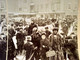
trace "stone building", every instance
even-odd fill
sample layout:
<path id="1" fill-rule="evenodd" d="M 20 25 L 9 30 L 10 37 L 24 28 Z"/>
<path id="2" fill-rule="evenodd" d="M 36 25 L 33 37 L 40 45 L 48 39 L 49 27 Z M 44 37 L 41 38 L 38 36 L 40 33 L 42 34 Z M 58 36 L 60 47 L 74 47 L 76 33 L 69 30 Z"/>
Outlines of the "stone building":
<path id="1" fill-rule="evenodd" d="M 78 14 L 78 0 L 8 0 L 8 11 L 9 15 L 13 14 L 11 15 L 18 14 L 23 14 L 29 16 L 27 15 L 31 15 L 34 16 L 32 15 L 43 17 L 53 17 L 57 18 L 58 16 L 58 18 L 63 17 L 63 18 L 67 15 L 73 15 L 74 16 Z M 0 12 L 5 12 L 6 11 L 5 8 L 6 10 L 6 5 L 5 0 L 0 0 L 0 2 L 2 5 L 0 5 L 1 7 L 0 8 Z M 2 4 L 3 5 L 5 6 L 3 8 Z"/>

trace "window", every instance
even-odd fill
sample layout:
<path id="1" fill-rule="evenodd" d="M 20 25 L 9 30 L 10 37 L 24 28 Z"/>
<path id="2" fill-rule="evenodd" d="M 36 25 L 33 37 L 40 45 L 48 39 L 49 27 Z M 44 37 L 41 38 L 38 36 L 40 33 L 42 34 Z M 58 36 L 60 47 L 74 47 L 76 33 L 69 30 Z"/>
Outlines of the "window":
<path id="1" fill-rule="evenodd" d="M 46 9 L 48 9 L 48 4 L 46 4 Z"/>
<path id="2" fill-rule="evenodd" d="M 22 11 L 22 8 L 19 8 L 19 11 Z"/>
<path id="3" fill-rule="evenodd" d="M 30 7 L 30 11 L 31 13 L 34 12 L 34 5 L 31 5 Z"/>
<path id="4" fill-rule="evenodd" d="M 68 4 L 68 9 L 71 9 L 71 4 Z"/>
<path id="5" fill-rule="evenodd" d="M 27 3 L 27 0 L 24 0 L 24 3 Z"/>
<path id="6" fill-rule="evenodd" d="M 0 2 L 0 7 L 1 9 L 4 8 L 4 2 Z"/>
<path id="7" fill-rule="evenodd" d="M 58 2 L 57 7 L 58 12 L 60 9 L 60 4 Z"/>

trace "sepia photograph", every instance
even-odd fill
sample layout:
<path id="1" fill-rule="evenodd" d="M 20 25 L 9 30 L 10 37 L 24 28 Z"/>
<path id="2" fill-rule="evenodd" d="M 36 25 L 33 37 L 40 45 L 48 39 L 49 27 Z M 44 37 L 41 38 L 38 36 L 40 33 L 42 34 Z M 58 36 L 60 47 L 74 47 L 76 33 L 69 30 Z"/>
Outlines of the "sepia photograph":
<path id="1" fill-rule="evenodd" d="M 78 21 L 78 8 L 79 0 L 0 0 L 0 60 L 79 60 L 78 47 L 77 27 Z"/>

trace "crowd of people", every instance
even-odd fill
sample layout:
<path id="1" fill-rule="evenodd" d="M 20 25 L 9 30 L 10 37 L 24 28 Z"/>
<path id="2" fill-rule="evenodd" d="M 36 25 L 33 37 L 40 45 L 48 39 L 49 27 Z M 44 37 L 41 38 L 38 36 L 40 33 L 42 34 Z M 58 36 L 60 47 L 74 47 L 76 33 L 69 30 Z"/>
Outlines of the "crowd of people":
<path id="1" fill-rule="evenodd" d="M 6 53 L 7 41 L 7 25 L 6 20 L 3 16 L 0 20 L 0 60 L 6 60 Z"/>
<path id="2" fill-rule="evenodd" d="M 2 41 L 5 42 L 3 50 L 0 49 L 2 51 L 5 53 L 6 53 L 6 42 L 8 39 L 8 60 L 17 60 L 21 57 L 18 58 L 17 56 L 19 55 L 23 55 L 21 54 L 25 55 L 25 59 L 28 60 L 68 60 L 66 59 L 73 60 L 79 60 L 78 58 L 77 43 L 77 34 L 76 36 L 75 32 L 71 31 L 69 34 L 69 31 L 72 25 L 74 29 L 75 25 L 73 23 L 77 21 L 74 19 L 73 19 L 69 21 L 67 19 L 63 20 L 58 20 L 53 18 L 51 19 L 44 19 L 46 20 L 38 19 L 40 20 L 36 19 L 32 19 L 30 24 L 27 23 L 27 21 L 23 20 L 18 21 L 14 20 L 9 20 L 8 22 L 8 26 L 5 21 L 4 25 L 3 22 L 6 20 L 3 20 L 1 25 L 3 25 L 2 28 L 3 31 L 5 31 L 1 33 L 0 36 L 4 35 L 6 37 L 4 38 L 0 38 L 4 40 L 0 40 L 1 41 L 0 44 L 1 42 L 0 48 L 2 44 L 3 47 L 2 42 Z M 38 28 L 43 27 L 41 30 Z M 6 32 L 8 31 L 8 36 Z M 51 27 L 52 26 L 52 29 L 50 29 Z M 47 26 L 50 25 L 51 25 L 51 26 Z M 0 59 L 3 60 L 5 59 Z M 60 31 L 61 29 L 61 33 Z M 4 49 L 5 47 L 5 51 Z M 22 58 L 21 60 L 23 60 Z M 9 38 L 6 38 L 7 37 Z"/>

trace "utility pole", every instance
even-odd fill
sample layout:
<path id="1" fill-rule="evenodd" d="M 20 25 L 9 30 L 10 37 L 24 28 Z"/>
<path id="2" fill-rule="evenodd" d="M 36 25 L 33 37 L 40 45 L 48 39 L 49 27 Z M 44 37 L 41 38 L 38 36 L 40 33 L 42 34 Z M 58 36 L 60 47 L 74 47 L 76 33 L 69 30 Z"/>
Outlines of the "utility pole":
<path id="1" fill-rule="evenodd" d="M 7 25 L 7 46 L 6 49 L 7 47 L 6 52 L 6 60 L 8 59 L 8 0 L 6 0 L 6 13 Z"/>

